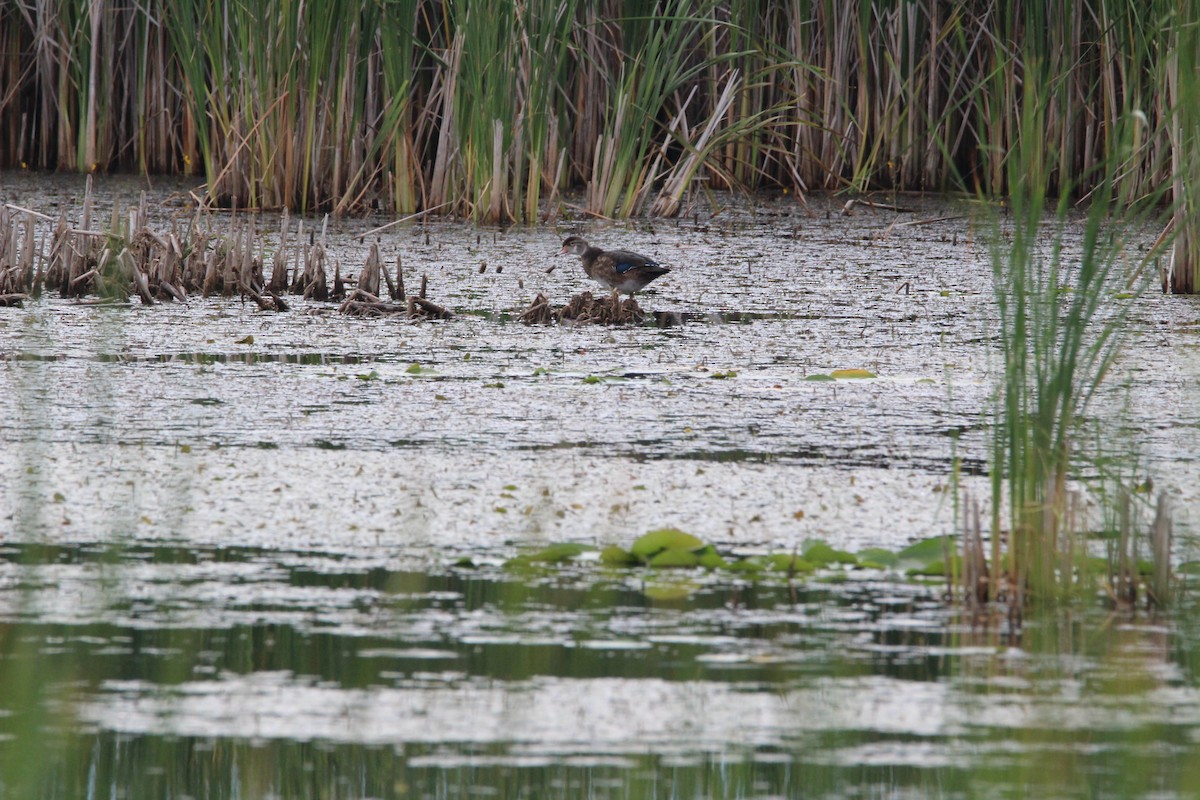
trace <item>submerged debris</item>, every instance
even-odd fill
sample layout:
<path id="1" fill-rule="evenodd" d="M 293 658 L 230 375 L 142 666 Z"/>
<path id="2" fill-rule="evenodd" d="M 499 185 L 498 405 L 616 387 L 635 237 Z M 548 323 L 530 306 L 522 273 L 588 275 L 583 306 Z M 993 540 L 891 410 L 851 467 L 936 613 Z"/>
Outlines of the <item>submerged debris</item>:
<path id="1" fill-rule="evenodd" d="M 622 300 L 616 292 L 601 298 L 595 298 L 589 290 L 572 297 L 565 306 L 554 308 L 545 296 L 540 292 L 518 319 L 528 325 L 562 323 L 612 325 L 643 324 L 647 317 L 633 297 Z"/>

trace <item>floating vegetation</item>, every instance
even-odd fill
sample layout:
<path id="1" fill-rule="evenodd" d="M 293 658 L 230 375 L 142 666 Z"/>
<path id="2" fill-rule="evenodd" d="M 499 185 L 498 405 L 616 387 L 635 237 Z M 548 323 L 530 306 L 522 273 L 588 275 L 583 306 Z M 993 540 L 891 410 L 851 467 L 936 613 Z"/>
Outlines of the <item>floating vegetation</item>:
<path id="1" fill-rule="evenodd" d="M 509 559 L 504 566 L 513 569 L 593 563 L 616 569 L 691 570 L 757 578 L 809 576 L 816 580 L 841 580 L 848 571 L 875 571 L 891 579 L 899 577 L 919 583 L 944 584 L 947 598 L 954 602 L 962 596 L 977 616 L 990 604 L 994 613 L 1007 617 L 1015 630 L 1022 623 L 1020 596 L 1007 573 L 999 582 L 1005 583 L 1000 591 L 989 585 L 989 567 L 983 555 L 978 508 L 972 503 L 973 526 L 961 537 L 935 536 L 920 540 L 898 550 L 870 547 L 855 553 L 834 548 L 823 540 L 811 540 L 793 551 L 740 554 L 724 551 L 680 529 L 668 527 L 649 531 L 626 548 L 613 544 L 601 548 L 577 542 L 556 543 Z M 1161 506 L 1150 535 L 1152 558 L 1138 559 L 1132 532 L 1126 529 L 1113 537 L 1101 556 L 1084 549 L 1061 566 L 1070 572 L 1063 578 L 1077 585 L 1077 596 L 1129 610 L 1143 597 L 1149 605 L 1161 606 L 1176 586 L 1166 559 L 1170 545 L 1170 521 Z"/>

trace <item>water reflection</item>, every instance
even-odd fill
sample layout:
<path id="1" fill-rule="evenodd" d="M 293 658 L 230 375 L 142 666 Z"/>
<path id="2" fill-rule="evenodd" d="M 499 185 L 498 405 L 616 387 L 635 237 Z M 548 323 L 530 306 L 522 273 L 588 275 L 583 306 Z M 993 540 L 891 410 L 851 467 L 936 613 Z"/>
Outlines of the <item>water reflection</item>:
<path id="1" fill-rule="evenodd" d="M 4 773 L 19 796 L 394 797 L 546 797 L 996 796 L 992 792 L 1048 797 L 1188 796 L 1196 777 L 1188 759 L 1200 719 L 1200 696 L 1193 687 L 1196 639 L 1166 620 L 1111 619 L 1090 610 L 1028 625 L 1019 640 L 1001 628 L 981 629 L 957 618 L 938 598 L 939 588 L 896 583 L 874 573 L 809 584 L 605 570 L 597 565 L 514 571 L 498 566 L 448 566 L 425 571 L 394 569 L 342 554 L 233 548 L 6 546 L 0 550 L 3 697 Z M 57 731 L 51 754 L 21 771 L 12 765 L 49 728 Z M 685 589 L 669 601 L 650 589 L 665 582 Z"/>

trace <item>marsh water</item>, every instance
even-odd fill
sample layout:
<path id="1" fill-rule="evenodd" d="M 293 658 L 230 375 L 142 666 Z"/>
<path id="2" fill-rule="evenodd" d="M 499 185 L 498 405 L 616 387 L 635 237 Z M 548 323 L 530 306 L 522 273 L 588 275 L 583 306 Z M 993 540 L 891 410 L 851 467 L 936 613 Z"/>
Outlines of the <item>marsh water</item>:
<path id="1" fill-rule="evenodd" d="M 825 571 L 806 581 L 605 568 L 594 562 L 516 570 L 505 561 L 553 542 L 627 545 L 646 530 L 674 525 L 734 554 L 794 550 L 817 538 L 851 552 L 955 532 L 953 486 L 984 500 L 999 329 L 991 283 L 991 215 L 974 203 L 888 197 L 900 211 L 780 196 L 702 203 L 679 220 L 612 223 L 563 217 L 557 225 L 490 229 L 426 218 L 375 234 L 387 265 L 400 255 L 410 287 L 425 273 L 431 298 L 456 314 L 437 324 L 340 316 L 333 305 L 296 300 L 288 313 L 263 312 L 232 297 L 114 308 L 46 297 L 0 312 L 0 702 L 5 797 L 757 797 L 1190 796 L 1197 788 L 1200 648 L 1187 616 L 1105 615 L 1102 603 L 1011 629 L 960 620 L 940 587 L 873 570 Z M 1200 473 L 1195 444 L 1200 417 L 1200 304 L 1152 292 L 1133 299 L 1126 348 L 1089 428 L 1118 467 L 1171 497 L 1182 561 L 1193 538 Z M 539 291 L 559 303 L 588 287 L 577 260 L 556 255 L 565 232 L 651 254 L 674 269 L 638 298 L 644 308 L 677 316 L 674 326 L 524 326 L 515 319 Z M 77 207 L 83 187 L 78 178 L 0 175 L 0 200 L 54 215 Z M 329 250 L 344 274 L 357 274 L 368 245 L 357 237 L 389 219 L 331 221 Z M 190 217 L 182 185 L 151 186 L 161 226 Z M 135 204 L 144 183 L 109 177 L 96 182 L 101 207 Z M 870 380 L 808 381 L 836 369 L 870 369 Z M 279 217 L 257 218 L 269 242 Z"/>

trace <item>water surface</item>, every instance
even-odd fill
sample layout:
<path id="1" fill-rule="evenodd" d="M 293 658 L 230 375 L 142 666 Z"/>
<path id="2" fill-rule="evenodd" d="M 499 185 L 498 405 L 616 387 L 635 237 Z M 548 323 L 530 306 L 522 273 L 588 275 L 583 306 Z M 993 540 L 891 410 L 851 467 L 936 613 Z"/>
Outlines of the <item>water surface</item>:
<path id="1" fill-rule="evenodd" d="M 302 300 L 280 315 L 232 299 L 192 298 L 185 304 L 104 308 L 47 297 L 0 313 L 0 654 L 12 697 L 4 725 L 16 764 L 30 724 L 58 731 L 45 771 L 6 769 L 10 796 L 40 796 L 444 797 L 1123 796 L 1185 797 L 1195 785 L 1195 632 L 1179 621 L 1085 613 L 1032 624 L 1021 639 L 959 621 L 934 587 L 867 570 L 798 582 L 602 570 L 595 563 L 519 573 L 502 566 L 511 555 L 558 540 L 626 545 L 648 529 L 674 524 L 731 553 L 790 551 L 817 537 L 841 548 L 891 547 L 954 530 L 951 465 L 959 459 L 962 486 L 983 499 L 997 347 L 985 219 L 976 206 L 904 198 L 913 211 L 840 211 L 841 201 L 815 199 L 811 216 L 791 198 L 765 198 L 667 221 L 495 230 L 420 220 L 378 234 L 385 264 L 401 255 L 410 286 L 427 273 L 431 298 L 456 312 L 446 323 L 356 319 Z M 1102 446 L 1171 495 L 1184 541 L 1195 526 L 1200 312 L 1193 299 L 1149 294 L 1135 301 L 1126 352 L 1095 414 Z M 639 301 L 687 320 L 670 328 L 525 327 L 514 320 L 538 291 L 561 303 L 588 285 L 576 261 L 555 255 L 564 232 L 653 254 L 674 268 Z M 0 199 L 48 211 L 80 191 L 74 178 L 7 174 L 0 181 Z M 354 274 L 367 253 L 357 236 L 386 219 L 332 222 L 330 254 Z M 874 380 L 815 382 L 805 378 L 845 367 L 872 370 Z M 136 202 L 138 185 L 104 178 L 100 198 Z M 178 187 L 160 186 L 154 196 L 167 226 Z"/>

